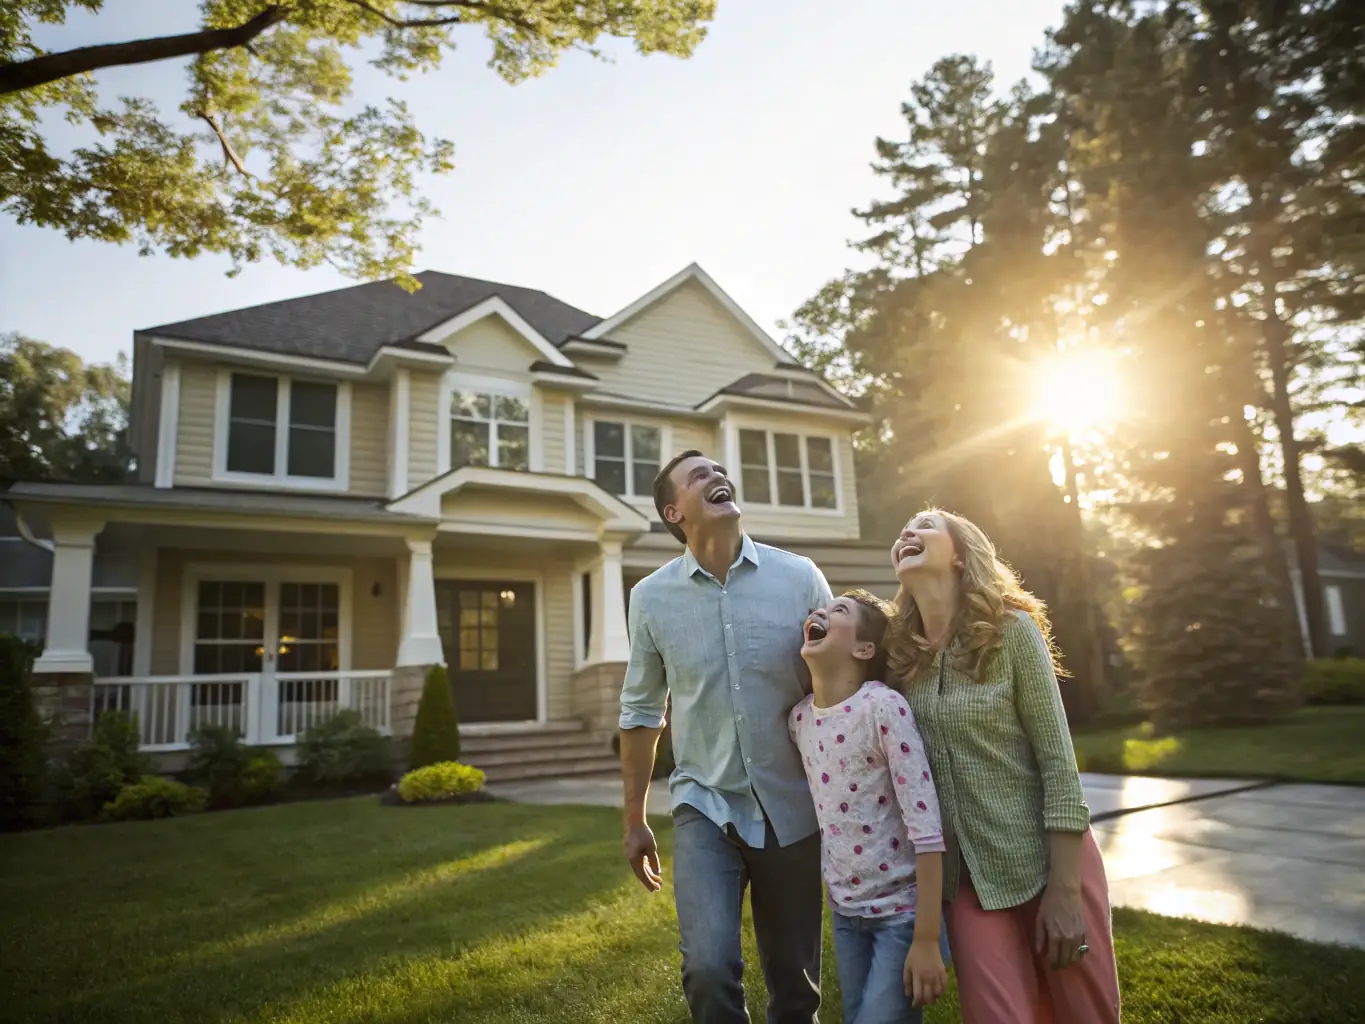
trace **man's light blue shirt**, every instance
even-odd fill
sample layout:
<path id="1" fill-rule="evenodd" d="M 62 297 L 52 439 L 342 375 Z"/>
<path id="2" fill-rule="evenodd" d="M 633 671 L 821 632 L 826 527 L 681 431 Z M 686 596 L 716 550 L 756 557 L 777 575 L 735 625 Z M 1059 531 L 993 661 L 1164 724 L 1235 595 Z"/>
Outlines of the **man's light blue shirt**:
<path id="1" fill-rule="evenodd" d="M 700 566 L 690 549 L 635 585 L 631 592 L 629 619 L 631 651 L 621 698 L 620 729 L 657 728 L 663 723 L 667 698 L 672 696 L 672 743 L 676 767 L 669 780 L 672 805 L 690 804 L 721 828 L 732 823 L 744 843 L 761 848 L 765 843 L 764 811 L 780 844 L 786 846 L 816 832 L 818 825 L 800 756 L 789 736 L 786 716 L 810 689 L 809 673 L 800 656 L 804 618 L 831 600 L 830 587 L 819 569 L 807 558 L 754 542 L 746 534 L 724 584 Z"/>

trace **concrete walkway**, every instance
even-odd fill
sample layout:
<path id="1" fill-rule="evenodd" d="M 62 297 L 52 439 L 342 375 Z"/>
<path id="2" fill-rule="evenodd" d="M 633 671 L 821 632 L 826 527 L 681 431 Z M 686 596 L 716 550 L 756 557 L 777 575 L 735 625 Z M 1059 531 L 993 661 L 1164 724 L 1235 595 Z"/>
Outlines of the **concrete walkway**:
<path id="1" fill-rule="evenodd" d="M 1307 939 L 1365 947 L 1365 788 L 1286 784 L 1266 786 L 1243 780 L 1175 780 L 1083 774 L 1082 780 L 1105 858 L 1113 903 L 1163 914 L 1284 931 Z M 620 806 L 620 779 L 615 775 L 500 784 L 488 787 L 502 798 L 527 803 Z M 667 784 L 655 784 L 651 789 L 650 814 L 668 814 Z"/>

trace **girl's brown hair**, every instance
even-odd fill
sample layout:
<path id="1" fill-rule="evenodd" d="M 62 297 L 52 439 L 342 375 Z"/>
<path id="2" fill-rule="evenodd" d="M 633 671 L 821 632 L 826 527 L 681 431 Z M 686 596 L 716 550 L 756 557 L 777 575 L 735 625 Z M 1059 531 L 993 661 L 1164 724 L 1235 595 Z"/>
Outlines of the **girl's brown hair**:
<path id="1" fill-rule="evenodd" d="M 1024 589 L 1015 571 L 999 557 L 992 542 L 980 528 L 964 517 L 938 509 L 926 509 L 910 521 L 929 515 L 940 517 L 953 543 L 959 564 L 960 600 L 948 635 L 957 647 L 954 664 L 978 682 L 982 676 L 982 669 L 991 654 L 1003 645 L 1005 630 L 1020 611 L 1034 620 L 1047 644 L 1057 675 L 1065 676 L 1053 639 L 1044 603 Z M 933 666 L 937 650 L 926 636 L 922 615 L 903 585 L 893 601 L 895 616 L 887 637 L 889 673 L 903 687 Z"/>

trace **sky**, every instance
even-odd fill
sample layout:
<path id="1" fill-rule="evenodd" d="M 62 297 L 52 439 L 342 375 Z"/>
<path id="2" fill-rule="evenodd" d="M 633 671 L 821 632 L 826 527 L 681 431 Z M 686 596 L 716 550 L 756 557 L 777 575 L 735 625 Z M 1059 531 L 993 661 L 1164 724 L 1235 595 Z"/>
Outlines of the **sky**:
<path id="1" fill-rule="evenodd" d="M 899 110 L 911 84 L 941 56 L 970 52 L 993 63 L 1001 90 L 1028 73 L 1033 50 L 1061 15 L 1063 0 L 960 0 L 952 4 L 905 0 L 721 0 L 707 38 L 690 60 L 640 56 L 623 46 L 609 64 L 574 53 L 541 78 L 510 87 L 485 66 L 489 48 L 475 29 L 462 36 L 438 72 L 400 83 L 360 64 L 354 85 L 358 102 L 378 102 L 391 95 L 408 100 L 424 133 L 455 140 L 456 170 L 423 182 L 423 191 L 443 213 L 424 227 L 417 267 L 539 288 L 599 316 L 608 316 L 695 260 L 757 321 L 780 339 L 779 322 L 858 257 L 846 248 L 861 226 L 849 211 L 884 193 L 869 169 L 875 137 L 904 134 Z M 140 257 L 134 247 L 69 241 L 60 232 L 24 227 L 0 215 L 0 333 L 16 330 L 101 362 L 129 350 L 136 329 L 352 284 L 330 268 L 300 271 L 270 263 L 253 264 L 233 279 L 227 257 Z M 75 14 L 65 27 L 44 29 L 39 44 L 54 49 L 190 30 L 198 7 L 189 0 L 107 0 L 103 15 Z M 147 95 L 175 118 L 184 93 L 183 62 L 105 70 L 96 77 L 104 96 Z M 56 122 L 52 137 L 57 146 L 78 141 L 72 130 Z"/>

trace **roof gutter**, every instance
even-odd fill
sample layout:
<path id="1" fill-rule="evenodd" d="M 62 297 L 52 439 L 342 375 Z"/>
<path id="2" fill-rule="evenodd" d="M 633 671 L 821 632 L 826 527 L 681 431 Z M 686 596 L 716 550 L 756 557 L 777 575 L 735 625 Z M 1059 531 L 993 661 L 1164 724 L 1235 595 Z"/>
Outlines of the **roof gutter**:
<path id="1" fill-rule="evenodd" d="M 40 538 L 35 535 L 20 510 L 8 499 L 3 499 L 3 504 L 13 512 L 19 532 L 20 537 L 26 542 L 39 549 L 51 554 L 55 554 L 55 544 L 51 541 Z"/>

